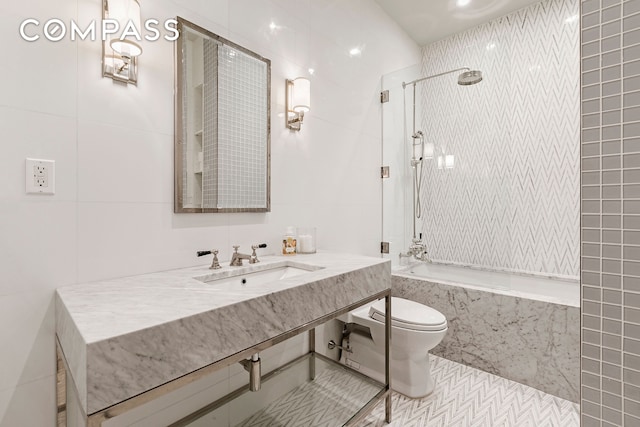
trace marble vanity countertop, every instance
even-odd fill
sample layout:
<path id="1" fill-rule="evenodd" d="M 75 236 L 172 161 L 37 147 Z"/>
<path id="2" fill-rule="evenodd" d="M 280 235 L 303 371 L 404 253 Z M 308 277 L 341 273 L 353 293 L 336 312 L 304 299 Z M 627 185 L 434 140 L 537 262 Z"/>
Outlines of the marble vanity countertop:
<path id="1" fill-rule="evenodd" d="M 227 261 L 222 269 L 210 270 L 207 265 L 62 287 L 56 292 L 56 332 L 83 409 L 89 415 L 148 390 L 244 350 L 355 303 L 391 287 L 391 266 L 389 261 L 379 258 L 323 252 L 311 255 L 261 257 L 261 263 L 230 268 Z M 208 280 L 286 266 L 312 270 L 299 275 L 259 285 L 215 288 Z"/>

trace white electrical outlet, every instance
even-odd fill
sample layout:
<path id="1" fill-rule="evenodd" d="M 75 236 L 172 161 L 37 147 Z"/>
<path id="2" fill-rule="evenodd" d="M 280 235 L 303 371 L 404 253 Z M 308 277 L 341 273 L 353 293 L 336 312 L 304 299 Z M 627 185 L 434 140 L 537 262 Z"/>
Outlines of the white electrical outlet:
<path id="1" fill-rule="evenodd" d="M 30 194 L 55 194 L 55 161 L 51 160 L 33 159 L 27 158 L 26 161 L 25 174 L 26 192 Z"/>

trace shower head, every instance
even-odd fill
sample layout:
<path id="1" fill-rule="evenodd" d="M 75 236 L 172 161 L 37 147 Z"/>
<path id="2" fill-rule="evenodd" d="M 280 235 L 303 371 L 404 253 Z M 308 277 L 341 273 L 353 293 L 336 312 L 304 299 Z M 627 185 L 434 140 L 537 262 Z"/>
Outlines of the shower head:
<path id="1" fill-rule="evenodd" d="M 472 85 L 478 83 L 483 79 L 481 71 L 477 70 L 468 70 L 460 74 L 458 78 L 458 84 L 463 86 L 468 85 Z"/>
<path id="2" fill-rule="evenodd" d="M 413 139 L 417 139 L 422 138 L 424 134 L 423 133 L 422 131 L 418 130 L 412 136 Z"/>

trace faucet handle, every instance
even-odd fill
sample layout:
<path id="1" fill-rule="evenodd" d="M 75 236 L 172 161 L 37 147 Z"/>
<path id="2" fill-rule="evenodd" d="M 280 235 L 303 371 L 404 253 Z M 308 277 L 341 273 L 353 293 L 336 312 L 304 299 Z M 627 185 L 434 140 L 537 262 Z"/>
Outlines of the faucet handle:
<path id="1" fill-rule="evenodd" d="M 217 269 L 221 268 L 217 256 L 219 252 L 216 248 L 208 251 L 197 251 L 197 256 L 199 257 L 211 254 L 213 254 L 213 258 L 212 263 L 210 267 L 210 269 Z"/>
<path id="2" fill-rule="evenodd" d="M 221 267 L 217 256 L 219 252 L 218 250 L 213 250 L 212 252 L 214 256 L 213 257 L 212 263 L 210 267 L 210 269 L 220 269 Z"/>
<path id="3" fill-rule="evenodd" d="M 261 244 L 252 245 L 251 247 L 252 249 L 252 253 L 250 257 L 250 264 L 258 263 L 259 261 L 259 259 L 257 257 L 256 250 L 259 248 L 266 248 L 267 246 L 266 242 Z"/>
<path id="4" fill-rule="evenodd" d="M 233 247 L 235 253 L 237 253 L 240 246 L 241 245 L 235 245 L 231 246 Z"/>

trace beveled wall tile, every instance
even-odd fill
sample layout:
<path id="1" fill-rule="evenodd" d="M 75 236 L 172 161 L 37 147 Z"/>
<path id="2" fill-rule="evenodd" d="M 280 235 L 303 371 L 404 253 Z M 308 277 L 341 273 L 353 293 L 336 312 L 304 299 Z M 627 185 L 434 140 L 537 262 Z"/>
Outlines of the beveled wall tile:
<path id="1" fill-rule="evenodd" d="M 602 148 L 601 150 L 603 155 L 610 154 L 619 154 L 621 151 L 621 143 L 620 139 L 615 141 L 606 141 L 602 142 L 601 146 Z"/>
<path id="2" fill-rule="evenodd" d="M 620 18 L 621 16 L 621 7 L 619 5 L 607 8 L 606 8 L 601 11 L 601 23 L 606 23 Z"/>
<path id="3" fill-rule="evenodd" d="M 623 110 L 623 119 L 625 122 L 634 121 L 640 121 L 640 107 L 633 107 L 631 108 L 627 108 Z"/>
<path id="4" fill-rule="evenodd" d="M 603 327 L 603 331 L 614 334 L 621 334 L 622 330 L 622 322 L 615 320 L 607 319 L 603 319 L 602 322 Z"/>
<path id="5" fill-rule="evenodd" d="M 619 185 L 609 185 L 605 186 L 601 186 L 601 196 L 603 200 L 612 199 L 620 199 L 621 195 L 621 186 Z M 583 190 L 583 194 L 584 196 L 584 192 Z M 594 187 L 597 188 L 599 187 Z"/>
<path id="6" fill-rule="evenodd" d="M 640 292 L 640 278 L 636 277 L 625 276 L 623 280 L 623 287 L 625 291 L 629 291 Z"/>
<path id="7" fill-rule="evenodd" d="M 617 396 L 604 392 L 602 394 L 602 401 L 603 405 L 617 410 L 621 410 L 622 408 L 622 398 L 619 396 Z"/>
<path id="8" fill-rule="evenodd" d="M 602 298 L 603 302 L 613 304 L 621 304 L 622 302 L 622 294 L 620 291 L 606 290 L 607 289 L 603 290 Z"/>
<path id="9" fill-rule="evenodd" d="M 596 403 L 600 403 L 601 399 L 601 394 L 600 392 L 589 387 L 583 386 L 582 389 L 582 396 L 583 400 L 586 400 L 590 402 Z"/>
<path id="10" fill-rule="evenodd" d="M 620 35 L 616 35 L 601 40 L 601 52 L 605 52 L 613 50 L 621 48 L 620 47 Z"/>
<path id="11" fill-rule="evenodd" d="M 640 341 L 628 338 L 625 338 L 624 343 L 624 349 L 625 353 L 629 353 L 633 355 L 640 355 Z M 637 336 L 637 329 L 640 325 L 637 325 L 629 323 L 625 323 L 624 326 L 626 335 L 626 329 L 635 330 Z M 629 366 L 624 366 L 627 367 Z"/>
<path id="12" fill-rule="evenodd" d="M 623 35 L 623 43 L 625 47 L 635 44 L 640 43 L 640 30 L 633 30 L 635 31 L 628 32 Z M 625 65 L 625 75 L 637 74 L 637 66 L 638 68 L 637 61 Z M 629 72 L 627 72 L 627 65 L 629 65 Z"/>
<path id="13" fill-rule="evenodd" d="M 600 12 L 600 0 L 583 0 L 581 6 L 581 12 L 583 16 L 591 13 L 595 12 L 599 14 Z"/>
<path id="14" fill-rule="evenodd" d="M 583 66 L 582 85 L 582 212 L 582 301 L 583 305 L 582 330 L 582 426 L 597 425 L 601 427 L 631 425 L 640 422 L 640 332 L 640 12 L 640 1 L 592 0 L 582 2 L 582 62 Z M 600 256 L 601 277 L 596 276 L 598 251 Z M 594 87 L 601 83 L 599 104 Z M 600 141 L 600 153 L 596 152 L 594 145 Z M 599 126 L 599 139 L 593 139 Z M 600 189 L 600 200 L 594 187 Z M 595 75 L 600 69 L 600 81 Z M 596 66 L 594 58 L 601 60 Z M 596 332 L 601 326 L 603 333 Z"/>
<path id="15" fill-rule="evenodd" d="M 610 22 L 601 26 L 601 31 L 602 37 L 607 37 L 612 35 L 619 34 L 621 31 L 622 20 L 617 20 L 616 21 Z"/>
<path id="16" fill-rule="evenodd" d="M 600 24 L 600 15 L 599 11 L 597 12 L 586 15 L 583 16 L 582 22 L 582 26 L 584 29 L 596 26 Z"/>
<path id="17" fill-rule="evenodd" d="M 620 123 L 621 117 L 621 111 L 618 109 L 610 111 L 604 112 L 601 114 L 602 120 L 602 124 L 606 126 L 607 125 L 611 125 Z M 618 97 L 616 97 L 617 100 L 621 99 Z"/>
<path id="18" fill-rule="evenodd" d="M 620 289 L 621 287 L 621 275 L 603 274 L 602 277 L 602 286 L 606 288 L 615 289 Z"/>
<path id="19" fill-rule="evenodd" d="M 624 94 L 623 99 L 623 105 L 625 108 L 627 107 L 640 105 L 640 92 L 633 92 L 635 93 L 630 93 Z M 595 103 L 592 99 L 592 103 L 594 103 L 595 105 Z"/>
<path id="20" fill-rule="evenodd" d="M 584 329 L 585 328 L 587 328 L 595 330 L 599 330 L 600 328 L 601 319 L 599 316 L 595 316 L 587 315 L 583 313 L 582 320 Z M 583 345 L 587 345 L 585 344 L 583 343 Z"/>
<path id="21" fill-rule="evenodd" d="M 640 15 L 630 15 L 632 16 L 625 17 L 623 20 L 623 29 L 625 32 L 634 30 L 640 28 Z"/>
<path id="22" fill-rule="evenodd" d="M 637 401 L 640 401 L 640 388 L 632 385 L 630 384 L 625 384 L 624 387 L 624 393 L 625 397 L 628 397 Z"/>
<path id="23" fill-rule="evenodd" d="M 628 77 L 640 74 L 640 61 L 632 61 L 634 62 L 629 62 L 623 65 L 623 71 L 624 77 Z M 640 36 L 640 32 L 639 31 L 638 36 Z"/>
<path id="24" fill-rule="evenodd" d="M 621 77 L 620 65 L 616 65 L 616 66 L 609 67 L 601 69 L 601 79 L 603 82 L 615 80 L 619 80 Z"/>

